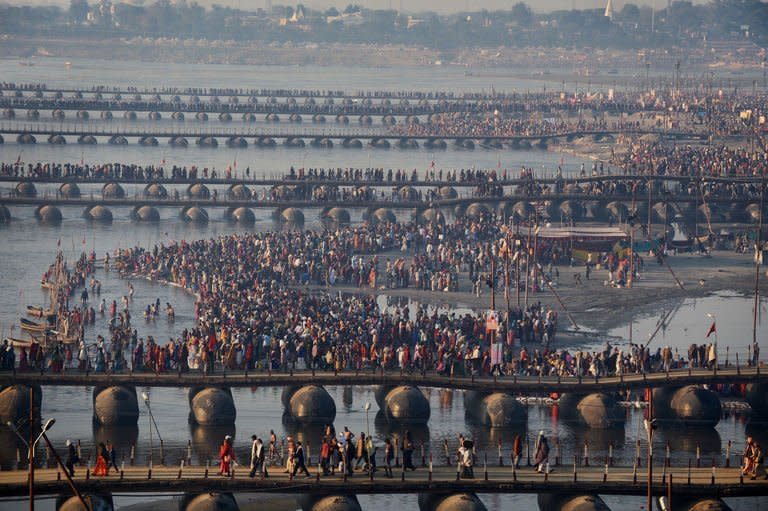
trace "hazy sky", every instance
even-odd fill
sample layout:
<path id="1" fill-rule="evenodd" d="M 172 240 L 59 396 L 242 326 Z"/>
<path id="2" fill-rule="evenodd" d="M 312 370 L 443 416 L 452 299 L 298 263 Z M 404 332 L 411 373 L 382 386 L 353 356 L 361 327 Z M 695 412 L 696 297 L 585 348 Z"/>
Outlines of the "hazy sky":
<path id="1" fill-rule="evenodd" d="M 298 2 L 310 7 L 323 9 L 333 6 L 341 9 L 352 2 L 366 7 L 383 9 L 390 8 L 413 12 L 430 10 L 445 13 L 467 10 L 477 11 L 483 8 L 491 10 L 510 8 L 517 0 L 362 0 L 272 0 L 273 5 L 294 5 Z M 526 2 L 536 11 L 548 11 L 556 9 L 582 9 L 603 8 L 608 0 L 530 0 Z M 230 6 L 250 10 L 265 6 L 268 0 L 196 0 L 200 4 L 206 6 L 214 4 Z M 70 0 L 0 0 L 0 3 L 16 5 L 52 5 L 69 6 Z M 630 3 L 641 5 L 655 5 L 658 9 L 666 6 L 668 0 L 636 0 Z M 628 1 L 624 0 L 613 0 L 614 9 L 619 10 Z M 707 0 L 693 0 L 693 3 L 706 3 Z M 153 3 L 154 0 L 144 0 L 145 3 Z M 89 0 L 93 4 L 96 0 Z"/>

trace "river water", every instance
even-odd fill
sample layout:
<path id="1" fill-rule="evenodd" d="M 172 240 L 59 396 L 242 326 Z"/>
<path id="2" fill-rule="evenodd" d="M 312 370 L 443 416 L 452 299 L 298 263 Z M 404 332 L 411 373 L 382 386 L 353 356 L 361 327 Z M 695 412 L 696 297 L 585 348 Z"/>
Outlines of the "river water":
<path id="1" fill-rule="evenodd" d="M 74 61 L 70 70 L 58 59 L 38 59 L 32 68 L 20 68 L 13 59 L 0 60 L 0 77 L 9 82 L 45 82 L 52 86 L 88 87 L 94 85 L 250 87 L 340 89 L 350 92 L 360 89 L 489 90 L 489 83 L 451 70 L 390 69 L 386 70 L 269 68 L 202 65 L 163 65 L 132 63 Z M 9 142 L 0 146 L 0 161 L 15 161 L 20 154 L 25 162 L 63 161 L 161 163 L 223 169 L 236 160 L 240 171 L 249 166 L 255 178 L 282 175 L 290 166 L 415 168 L 423 172 L 433 160 L 442 168 L 518 168 L 523 165 L 550 174 L 562 162 L 568 172 L 581 165 L 581 159 L 553 152 L 471 151 L 380 151 L 257 149 L 189 149 L 65 145 L 21 146 Z M 206 227 L 194 226 L 176 220 L 178 211 L 160 210 L 163 220 L 155 225 L 138 225 L 128 220 L 128 208 L 114 208 L 115 221 L 110 225 L 86 225 L 76 208 L 63 208 L 64 221 L 59 227 L 38 226 L 31 207 L 13 207 L 13 222 L 0 226 L 0 275 L 4 276 L 0 298 L 0 334 L 21 335 L 15 326 L 26 305 L 46 303 L 38 281 L 60 247 L 71 261 L 83 250 L 95 250 L 99 257 L 120 247 L 216 236 L 242 230 L 221 220 L 221 212 L 210 211 L 212 221 Z M 283 422 L 279 388 L 232 389 L 238 413 L 236 426 L 212 431 L 186 426 L 188 407 L 185 389 L 143 389 L 149 393 L 169 462 L 176 463 L 191 440 L 194 464 L 211 458 L 224 434 L 233 434 L 240 459 L 245 460 L 250 434 L 266 436 L 271 428 L 281 437 L 294 431 Z M 43 417 L 56 416 L 57 422 L 49 436 L 59 446 L 68 438 L 80 440 L 86 453 L 99 441 L 108 439 L 116 442 L 121 456 L 127 457 L 133 444 L 138 462 L 145 462 L 149 445 L 148 416 L 143 406 L 137 427 L 118 431 L 93 429 L 91 400 L 92 388 L 43 388 Z M 575 428 L 558 420 L 554 408 L 532 403 L 525 432 L 531 439 L 541 430 L 560 440 L 566 460 L 587 441 L 593 456 L 605 456 L 609 442 L 615 443 L 616 464 L 629 464 L 635 453 L 635 441 L 642 438 L 642 410 L 628 408 L 625 429 L 608 432 Z M 718 330 L 743 341 L 730 342 L 744 351 L 751 337 L 751 298 L 727 293 L 718 296 L 684 301 L 660 341 L 685 351 L 690 341 L 703 338 L 704 312 L 716 311 L 723 321 Z M 444 439 L 454 444 L 459 432 L 469 433 L 494 460 L 499 439 L 508 451 L 515 431 L 479 429 L 465 421 L 463 392 L 424 388 L 433 408 L 428 427 L 413 430 L 418 444 L 431 446 L 436 456 Z M 165 340 L 193 322 L 193 298 L 178 289 L 136 279 L 133 313 L 140 336 Z M 684 464 L 692 457 L 699 442 L 705 459 L 721 458 L 728 440 L 740 447 L 747 431 L 764 434 L 737 410 L 728 412 L 715 429 L 700 432 L 662 430 L 657 436 L 659 448 L 671 441 L 673 464 Z M 355 432 L 370 430 L 379 445 L 386 436 L 402 434 L 376 419 L 377 408 L 371 388 L 328 388 L 337 405 L 336 429 L 348 426 Z M 360 496 L 363 509 L 374 511 L 396 508 L 417 509 L 416 496 Z M 482 495 L 488 509 L 536 509 L 535 495 Z M 140 311 L 157 298 L 175 305 L 176 322 L 171 324 L 163 318 L 145 324 Z M 100 270 L 97 274 L 107 303 L 126 294 L 128 283 Z M 650 310 L 633 321 L 635 340 L 652 330 L 658 314 Z M 643 498 L 605 498 L 612 508 L 644 509 Z M 537 82 L 510 81 L 494 82 L 496 90 L 525 90 L 543 86 Z M 767 499 L 738 500 L 729 501 L 736 510 L 758 510 L 768 505 Z M 269 211 L 257 211 L 256 229 L 274 228 Z M 117 508 L 153 500 L 147 497 L 115 497 Z M 11 466 L 16 456 L 13 450 L 1 449 L 0 465 Z M 104 320 L 97 320 L 97 326 L 88 330 L 89 339 L 107 329 Z M 307 227 L 318 226 L 317 211 L 306 210 Z M 303 431 L 316 457 L 317 432 Z M 629 335 L 629 325 L 606 333 L 626 339 Z M 84 195 L 98 194 L 98 187 L 82 186 Z M 39 193 L 54 194 L 55 186 L 39 186 Z M 128 195 L 139 194 L 139 186 L 127 186 Z M 52 500 L 39 503 L 42 509 L 53 509 Z M 760 338 L 768 336 L 765 323 L 760 324 Z M 368 417 L 363 409 L 365 402 L 373 403 Z M 24 504 L 4 503 L 3 508 L 13 509 Z M 10 433 L 2 428 L 0 434 L 6 442 Z"/>

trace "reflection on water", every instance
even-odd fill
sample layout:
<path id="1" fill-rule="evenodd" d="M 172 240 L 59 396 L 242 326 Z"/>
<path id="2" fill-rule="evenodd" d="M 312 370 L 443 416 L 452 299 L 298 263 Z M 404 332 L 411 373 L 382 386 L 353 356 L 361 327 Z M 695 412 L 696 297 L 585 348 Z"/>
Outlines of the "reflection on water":
<path id="1" fill-rule="evenodd" d="M 0 427 L 0 470 L 11 470 L 17 467 L 17 459 L 21 462 L 20 458 L 24 458 L 23 454 L 26 450 L 25 446 L 14 432 L 3 423 Z M 24 432 L 22 429 L 21 433 L 23 436 Z"/>
<path id="2" fill-rule="evenodd" d="M 233 444 L 237 444 L 236 429 L 235 425 L 219 426 L 206 426 L 189 424 L 189 427 L 193 454 L 196 456 L 199 463 L 203 463 L 209 460 L 218 460 L 219 454 L 219 449 L 226 436 L 229 435 L 233 437 Z M 243 439 L 240 443 L 244 442 L 248 439 Z"/>
<path id="3" fill-rule="evenodd" d="M 137 444 L 139 436 L 139 429 L 138 425 L 130 426 L 101 426 L 94 423 L 93 430 L 93 442 L 95 446 L 102 442 L 106 445 L 111 441 L 114 445 L 116 450 L 125 460 L 129 460 L 131 448 Z"/>

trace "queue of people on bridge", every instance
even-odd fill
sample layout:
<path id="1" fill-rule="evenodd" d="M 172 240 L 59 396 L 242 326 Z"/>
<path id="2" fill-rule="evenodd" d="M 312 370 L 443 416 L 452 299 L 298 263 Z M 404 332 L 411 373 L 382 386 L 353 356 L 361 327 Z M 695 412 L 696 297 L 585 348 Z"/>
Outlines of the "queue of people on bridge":
<path id="1" fill-rule="evenodd" d="M 724 145 L 714 146 L 668 145 L 657 142 L 638 140 L 627 145 L 627 151 L 614 154 L 611 163 L 631 175 L 711 177 L 758 177 L 765 174 L 768 163 L 768 157 L 765 151 L 757 149 L 751 150 L 744 147 L 735 148 Z M 731 186 L 739 186 L 741 183 L 730 183 Z"/>

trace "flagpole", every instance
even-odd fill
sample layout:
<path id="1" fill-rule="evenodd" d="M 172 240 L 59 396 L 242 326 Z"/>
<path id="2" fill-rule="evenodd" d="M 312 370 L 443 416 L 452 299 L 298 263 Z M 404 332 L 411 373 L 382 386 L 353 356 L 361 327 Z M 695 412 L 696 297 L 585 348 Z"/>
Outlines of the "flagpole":
<path id="1" fill-rule="evenodd" d="M 752 352 L 754 353 L 757 346 L 757 325 L 759 305 L 759 288 L 760 266 L 762 259 L 762 238 L 763 216 L 764 194 L 765 187 L 764 184 L 764 174 L 761 174 L 761 186 L 758 230 L 756 243 L 755 264 L 755 290 L 754 295 L 752 340 L 753 340 Z M 755 366 L 758 362 L 756 357 Z"/>

